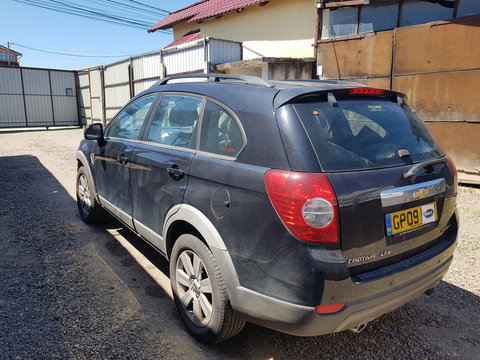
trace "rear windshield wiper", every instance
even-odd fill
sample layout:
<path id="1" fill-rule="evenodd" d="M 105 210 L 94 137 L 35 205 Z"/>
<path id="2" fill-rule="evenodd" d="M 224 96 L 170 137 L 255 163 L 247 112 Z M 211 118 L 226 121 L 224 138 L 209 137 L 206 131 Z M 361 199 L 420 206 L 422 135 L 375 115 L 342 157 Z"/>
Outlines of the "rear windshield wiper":
<path id="1" fill-rule="evenodd" d="M 415 165 L 406 172 L 403 174 L 403 178 L 406 180 L 413 177 L 412 181 L 414 181 L 416 176 L 420 169 L 422 169 L 433 166 L 433 165 L 441 163 L 445 163 L 448 161 L 447 160 L 446 156 L 442 156 L 444 157 L 433 159 L 427 160 Z"/>

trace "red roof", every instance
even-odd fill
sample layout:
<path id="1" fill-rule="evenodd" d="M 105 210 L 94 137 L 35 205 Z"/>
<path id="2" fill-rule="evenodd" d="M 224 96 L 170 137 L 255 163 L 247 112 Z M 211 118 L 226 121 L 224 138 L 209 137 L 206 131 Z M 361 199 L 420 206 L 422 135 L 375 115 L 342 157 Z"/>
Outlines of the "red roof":
<path id="1" fill-rule="evenodd" d="M 18 52 L 11 49 L 7 48 L 3 46 L 0 46 L 0 50 L 7 52 L 9 52 L 15 55 L 19 55 L 21 56 L 22 54 Z"/>
<path id="2" fill-rule="evenodd" d="M 235 10 L 239 10 L 252 5 L 263 3 L 267 3 L 269 1 L 261 0 L 202 0 L 184 8 L 176 11 L 172 13 L 148 30 L 150 33 L 160 29 L 167 29 L 172 27 L 176 24 L 182 22 L 187 21 L 191 22 L 200 21 L 227 13 Z"/>
<path id="3" fill-rule="evenodd" d="M 179 38 L 170 44 L 165 47 L 166 48 L 173 47 L 193 41 L 197 40 L 201 38 L 201 33 L 199 32 L 194 33 L 185 35 L 184 36 Z"/>

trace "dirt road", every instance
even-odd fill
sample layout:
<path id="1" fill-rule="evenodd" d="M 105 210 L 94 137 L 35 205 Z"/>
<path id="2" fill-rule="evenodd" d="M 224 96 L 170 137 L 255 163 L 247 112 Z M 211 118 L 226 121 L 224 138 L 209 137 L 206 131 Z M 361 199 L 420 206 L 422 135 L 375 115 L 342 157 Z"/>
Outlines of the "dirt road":
<path id="1" fill-rule="evenodd" d="M 424 296 L 373 322 L 360 335 L 349 332 L 311 338 L 294 337 L 249 324 L 240 335 L 222 344 L 204 346 L 191 339 L 183 327 L 170 297 L 167 264 L 158 255 L 114 221 L 103 227 L 92 227 L 83 223 L 77 213 L 75 198 L 75 152 L 82 135 L 81 128 L 45 131 L 1 131 L 0 136 L 0 352 L 3 359 L 161 359 L 298 359 L 428 359 L 478 359 L 480 352 L 480 226 L 480 188 L 463 187 L 459 188 L 459 207 L 461 218 L 461 234 L 455 260 L 447 276 L 431 296 Z"/>

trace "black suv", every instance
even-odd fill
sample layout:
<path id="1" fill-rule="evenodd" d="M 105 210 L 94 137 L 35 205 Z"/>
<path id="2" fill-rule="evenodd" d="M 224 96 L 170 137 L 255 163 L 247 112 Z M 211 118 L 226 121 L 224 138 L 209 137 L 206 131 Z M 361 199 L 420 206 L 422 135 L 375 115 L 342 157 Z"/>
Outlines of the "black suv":
<path id="1" fill-rule="evenodd" d="M 81 217 L 88 223 L 99 221 L 106 209 L 169 260 L 171 282 L 177 308 L 186 326 L 193 336 L 206 343 L 224 340 L 238 333 L 248 321 L 291 334 L 309 336 L 362 328 L 366 323 L 433 289 L 445 274 L 452 260 L 458 230 L 456 170 L 452 162 L 421 121 L 407 105 L 402 94 L 349 82 L 331 81 L 267 81 L 253 77 L 212 74 L 166 78 L 131 100 L 104 129 L 98 122 L 88 126 L 78 151 L 77 200 Z"/>

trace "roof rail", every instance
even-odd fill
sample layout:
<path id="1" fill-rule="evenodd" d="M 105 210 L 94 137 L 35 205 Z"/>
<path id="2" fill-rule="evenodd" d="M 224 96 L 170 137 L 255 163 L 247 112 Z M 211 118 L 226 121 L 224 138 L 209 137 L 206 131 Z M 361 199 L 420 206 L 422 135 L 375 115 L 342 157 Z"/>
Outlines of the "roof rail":
<path id="1" fill-rule="evenodd" d="M 337 84 L 346 86 L 348 85 L 361 87 L 365 87 L 366 85 L 356 82 L 354 82 L 346 80 L 333 80 L 327 79 L 323 80 L 317 79 L 288 79 L 284 80 L 275 80 L 274 83 L 277 84 L 290 84 L 307 85 L 311 85 L 328 84 L 337 85 Z"/>
<path id="2" fill-rule="evenodd" d="M 243 75 L 220 74 L 212 73 L 207 74 L 201 73 L 196 74 L 180 75 L 175 76 L 175 75 L 159 80 L 155 85 L 166 85 L 170 80 L 185 79 L 206 78 L 210 82 L 220 83 L 221 80 L 232 80 L 235 82 L 240 82 L 249 85 L 251 85 L 272 88 L 274 85 L 268 81 L 263 79 L 259 77 Z"/>

